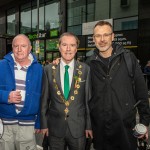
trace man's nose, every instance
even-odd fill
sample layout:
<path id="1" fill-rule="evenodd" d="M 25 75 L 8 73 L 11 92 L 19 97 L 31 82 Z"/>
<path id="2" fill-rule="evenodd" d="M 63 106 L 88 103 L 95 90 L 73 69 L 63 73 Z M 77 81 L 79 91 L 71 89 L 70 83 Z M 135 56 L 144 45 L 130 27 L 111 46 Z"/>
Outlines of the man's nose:
<path id="1" fill-rule="evenodd" d="M 67 45 L 67 50 L 70 50 L 70 45 Z"/>
<path id="2" fill-rule="evenodd" d="M 101 35 L 101 39 L 100 37 L 101 41 L 104 41 L 104 35 Z"/>
<path id="3" fill-rule="evenodd" d="M 18 51 L 21 51 L 22 47 L 23 46 L 18 46 Z"/>

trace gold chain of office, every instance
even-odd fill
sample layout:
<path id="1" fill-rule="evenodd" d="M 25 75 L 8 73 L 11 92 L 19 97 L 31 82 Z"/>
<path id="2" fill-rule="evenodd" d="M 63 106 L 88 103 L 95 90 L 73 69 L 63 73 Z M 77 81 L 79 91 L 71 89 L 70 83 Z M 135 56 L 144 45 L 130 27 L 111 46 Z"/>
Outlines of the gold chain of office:
<path id="1" fill-rule="evenodd" d="M 74 76 L 75 81 L 75 85 L 73 95 L 69 96 L 69 99 L 67 100 L 66 101 L 63 95 L 62 95 L 59 88 L 57 83 L 56 82 L 56 77 L 55 79 L 56 75 L 56 67 L 54 64 L 52 67 L 52 75 L 54 86 L 57 91 L 57 95 L 60 97 L 61 101 L 65 104 L 66 108 L 64 109 L 65 115 L 65 121 L 67 116 L 67 115 L 69 111 L 68 107 L 69 107 L 72 101 L 74 101 L 75 97 L 75 95 L 79 94 L 78 93 L 78 89 L 79 91 L 80 85 L 82 72 L 81 68 L 82 70 L 82 65 L 78 65 L 78 69 L 77 67 L 78 72 L 77 76 Z"/>

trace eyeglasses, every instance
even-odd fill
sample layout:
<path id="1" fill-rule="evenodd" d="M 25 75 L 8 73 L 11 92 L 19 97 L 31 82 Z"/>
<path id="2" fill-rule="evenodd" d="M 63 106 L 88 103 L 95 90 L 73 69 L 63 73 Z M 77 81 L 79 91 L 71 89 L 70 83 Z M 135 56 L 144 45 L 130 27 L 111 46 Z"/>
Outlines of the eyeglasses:
<path id="1" fill-rule="evenodd" d="M 107 38 L 111 35 L 113 34 L 111 33 L 106 33 L 102 35 L 101 34 L 97 34 L 93 36 L 98 39 L 104 37 L 102 38 Z"/>

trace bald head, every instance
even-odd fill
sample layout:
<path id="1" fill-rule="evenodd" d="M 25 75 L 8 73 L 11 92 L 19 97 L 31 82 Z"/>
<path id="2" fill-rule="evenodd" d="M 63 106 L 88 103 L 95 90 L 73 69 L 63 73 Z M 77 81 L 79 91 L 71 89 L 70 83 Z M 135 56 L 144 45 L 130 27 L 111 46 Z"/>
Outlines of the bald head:
<path id="1" fill-rule="evenodd" d="M 27 36 L 23 34 L 17 34 L 19 35 L 15 36 L 12 42 L 12 47 L 13 45 L 14 44 L 16 39 L 24 38 L 26 41 L 27 39 L 28 45 L 31 45 L 31 43 L 28 37 L 29 36 Z"/>
<path id="2" fill-rule="evenodd" d="M 13 40 L 12 43 L 12 47 L 15 60 L 20 64 L 24 65 L 29 64 L 29 60 L 28 57 L 30 53 L 32 48 L 31 43 L 29 39 L 26 35 L 22 34 L 17 35 Z"/>

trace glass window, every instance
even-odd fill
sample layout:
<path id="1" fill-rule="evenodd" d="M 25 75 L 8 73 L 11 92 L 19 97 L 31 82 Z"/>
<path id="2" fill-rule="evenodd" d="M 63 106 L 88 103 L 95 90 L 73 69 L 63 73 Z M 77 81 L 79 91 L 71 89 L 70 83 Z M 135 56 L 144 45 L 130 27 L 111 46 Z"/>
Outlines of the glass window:
<path id="1" fill-rule="evenodd" d="M 36 48 L 35 44 L 36 46 L 36 41 L 33 41 L 33 45 L 32 48 L 33 52 L 40 62 L 44 60 L 44 40 L 39 40 L 40 51 L 38 52 L 36 52 Z"/>
<path id="2" fill-rule="evenodd" d="M 54 2 L 56 3 L 50 3 L 52 4 L 47 3 L 45 7 L 45 29 L 50 29 L 59 28 L 59 17 L 58 13 L 59 7 L 59 2 Z"/>
<path id="3" fill-rule="evenodd" d="M 50 53 L 46 53 L 46 61 L 50 62 L 51 63 L 53 59 L 52 56 L 52 52 L 48 52 Z"/>
<path id="4" fill-rule="evenodd" d="M 20 32 L 23 33 L 27 33 L 31 32 L 31 3 L 28 3 L 21 6 L 21 19 Z"/>
<path id="5" fill-rule="evenodd" d="M 32 3 L 32 32 L 37 31 L 37 0 L 34 0 Z M 39 31 L 42 30 L 44 30 L 44 4 L 41 4 L 40 2 L 39 6 L 40 4 L 39 9 Z"/>
<path id="6" fill-rule="evenodd" d="M 39 30 L 44 30 L 44 4 L 41 4 L 39 10 Z"/>
<path id="7" fill-rule="evenodd" d="M 88 4 L 87 9 L 87 22 L 95 21 L 95 17 L 94 13 L 95 7 L 95 3 L 90 3 L 92 4 Z"/>
<path id="8" fill-rule="evenodd" d="M 111 3 L 111 17 L 114 18 L 114 31 L 128 30 L 137 29 L 138 29 L 138 1 L 136 0 L 125 0 L 127 1 L 122 0 L 118 1 L 119 2 L 114 4 L 115 1 L 116 3 L 116 0 L 112 0 Z M 117 19 L 118 18 L 120 19 Z"/>
<path id="9" fill-rule="evenodd" d="M 15 8 L 13 8 L 7 11 L 7 34 L 11 35 L 15 35 L 16 33 L 16 29 L 15 31 L 16 25 L 16 21 L 15 12 Z"/>
<path id="10" fill-rule="evenodd" d="M 95 19 L 95 0 L 77 0 L 71 1 L 73 0 L 68 0 L 67 3 L 68 12 L 67 13 L 67 20 L 68 20 L 67 24 L 68 28 L 67 27 L 68 31 L 69 31 L 74 33 L 78 35 L 81 35 L 82 31 L 81 30 L 82 23 L 87 22 L 94 21 Z"/>
<path id="11" fill-rule="evenodd" d="M 138 17 L 137 16 L 135 17 L 131 17 L 127 18 L 119 19 L 114 20 L 114 31 L 128 30 L 137 29 L 138 29 Z"/>
<path id="12" fill-rule="evenodd" d="M 124 0 L 124 3 L 123 0 L 117 0 L 119 2 L 115 2 L 117 1 L 115 0 L 111 0 L 111 18 L 120 18 L 132 16 L 137 16 L 138 14 L 138 0 L 126 0 L 126 4 Z"/>
<path id="13" fill-rule="evenodd" d="M 32 1 L 32 32 L 37 31 L 37 0 L 33 0 L 35 1 Z"/>
<path id="14" fill-rule="evenodd" d="M 67 31 L 70 32 L 71 32 L 77 35 L 82 35 L 82 25 L 77 25 L 79 26 L 74 26 L 68 27 Z"/>
<path id="15" fill-rule="evenodd" d="M 60 53 L 58 52 L 47 52 L 46 55 L 46 64 L 50 63 L 57 58 L 60 58 Z"/>
<path id="16" fill-rule="evenodd" d="M 68 11 L 67 15 L 68 13 L 67 19 L 68 17 L 67 21 L 68 19 L 68 26 L 78 25 L 81 24 L 81 23 L 87 21 L 85 20 L 86 16 L 87 11 L 86 13 L 86 11 L 85 2 L 76 0 L 77 1 L 74 1 L 68 0 Z"/>
<path id="17" fill-rule="evenodd" d="M 110 5 L 109 4 L 110 0 L 96 0 L 95 7 L 94 11 L 95 9 L 95 20 L 97 21 L 98 20 L 109 19 L 110 15 L 109 17 Z"/>
<path id="18" fill-rule="evenodd" d="M 58 51 L 58 39 L 49 39 L 47 40 L 46 41 L 46 51 Z"/>
<path id="19" fill-rule="evenodd" d="M 5 32 L 5 25 L 6 27 L 5 20 L 5 16 L 1 16 L 0 19 L 0 34 L 4 34 Z"/>

